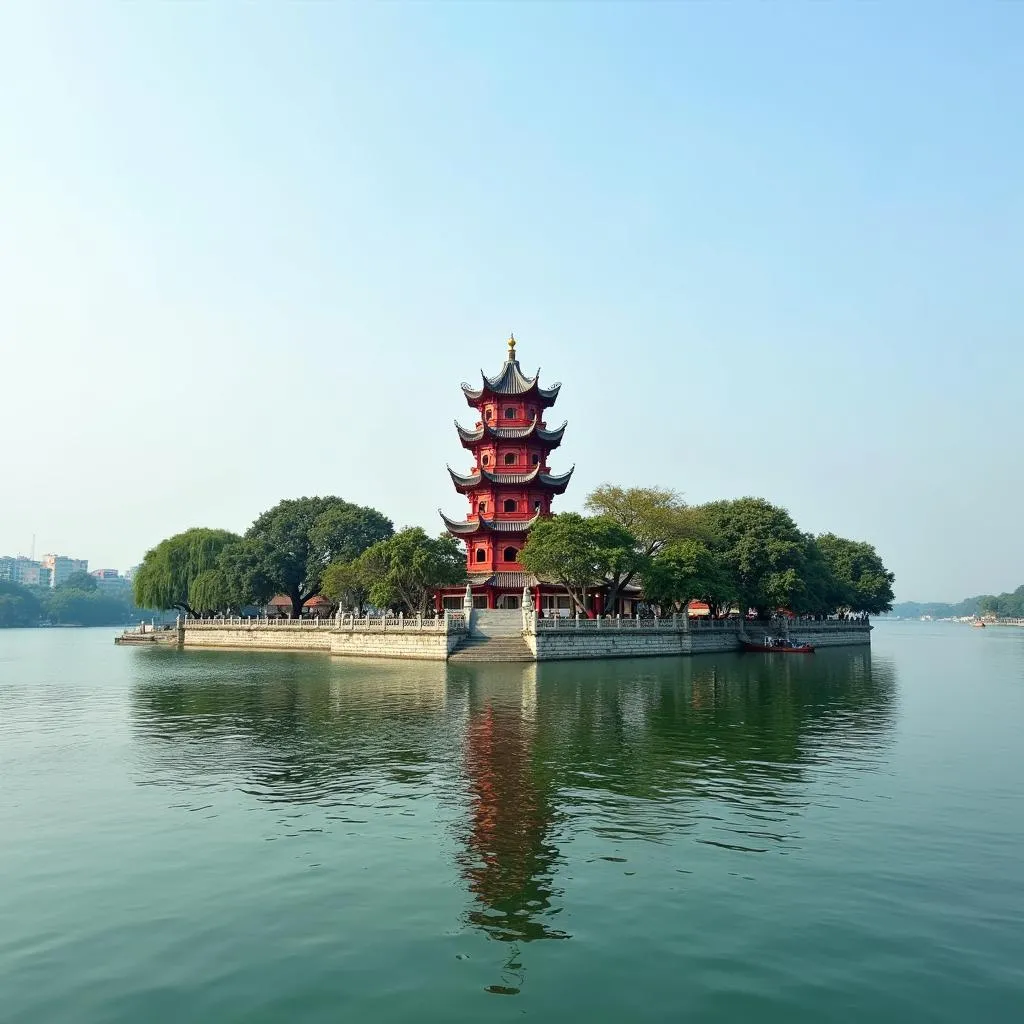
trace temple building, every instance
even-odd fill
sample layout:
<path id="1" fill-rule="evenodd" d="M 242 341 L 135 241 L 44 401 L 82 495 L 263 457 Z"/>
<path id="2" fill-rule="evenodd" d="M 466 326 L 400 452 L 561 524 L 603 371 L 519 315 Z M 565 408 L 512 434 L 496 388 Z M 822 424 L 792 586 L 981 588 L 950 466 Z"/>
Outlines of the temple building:
<path id="1" fill-rule="evenodd" d="M 460 442 L 472 454 L 472 465 L 466 475 L 447 467 L 456 490 L 467 497 L 469 506 L 465 520 L 455 521 L 440 513 L 448 531 L 467 546 L 467 578 L 476 608 L 519 609 L 525 587 L 533 591 L 534 607 L 546 614 L 570 614 L 571 601 L 564 589 L 523 571 L 518 557 L 536 520 L 552 513 L 552 498 L 565 492 L 574 470 L 554 474 L 549 464 L 550 453 L 560 446 L 567 423 L 549 430 L 544 415 L 556 403 L 561 385 L 544 388 L 539 384 L 539 370 L 532 378 L 523 373 L 516 355 L 515 336 L 509 338 L 506 362 L 493 378 L 481 372 L 481 387 L 461 384 L 468 405 L 477 411 L 477 420 L 471 429 L 456 423 Z M 437 608 L 461 608 L 466 585 L 437 592 Z M 600 588 L 587 601 L 591 609 L 600 610 Z"/>

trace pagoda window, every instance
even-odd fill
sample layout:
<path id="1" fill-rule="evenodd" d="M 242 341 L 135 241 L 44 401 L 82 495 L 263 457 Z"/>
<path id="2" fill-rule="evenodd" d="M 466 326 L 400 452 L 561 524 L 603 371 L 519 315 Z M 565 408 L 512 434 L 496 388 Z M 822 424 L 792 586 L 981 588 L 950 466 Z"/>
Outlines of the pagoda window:
<path id="1" fill-rule="evenodd" d="M 532 464 L 533 465 L 538 465 L 539 461 L 539 457 L 537 454 L 533 454 L 531 458 Z"/>
<path id="2" fill-rule="evenodd" d="M 504 561 L 509 562 L 513 562 L 517 560 L 518 553 L 518 549 L 514 547 L 507 547 L 503 553 Z"/>
<path id="3" fill-rule="evenodd" d="M 476 549 L 475 555 L 475 559 L 477 563 L 482 563 L 486 561 L 486 549 L 481 547 L 481 548 Z"/>
<path id="4" fill-rule="evenodd" d="M 506 419 L 516 419 L 516 409 L 512 407 L 505 408 L 504 414 Z"/>
<path id="5" fill-rule="evenodd" d="M 504 457 L 504 461 L 505 465 L 513 465 L 516 463 L 517 459 L 516 455 L 513 453 L 506 453 Z"/>
<path id="6" fill-rule="evenodd" d="M 542 503 L 540 499 L 534 500 L 534 512 L 541 512 Z"/>
<path id="7" fill-rule="evenodd" d="M 487 509 L 487 501 L 480 501 L 478 504 L 478 511 L 481 513 L 486 513 Z"/>
<path id="8" fill-rule="evenodd" d="M 516 500 L 512 499 L 507 499 L 504 501 L 503 508 L 504 512 L 517 512 L 517 504 Z"/>
<path id="9" fill-rule="evenodd" d="M 493 415 L 494 413 L 493 409 L 488 407 L 485 411 L 484 416 L 485 414 L 485 419 L 489 421 L 493 419 Z"/>
<path id="10" fill-rule="evenodd" d="M 486 466 L 489 465 L 490 459 L 490 455 L 484 454 L 481 460 L 482 465 Z"/>

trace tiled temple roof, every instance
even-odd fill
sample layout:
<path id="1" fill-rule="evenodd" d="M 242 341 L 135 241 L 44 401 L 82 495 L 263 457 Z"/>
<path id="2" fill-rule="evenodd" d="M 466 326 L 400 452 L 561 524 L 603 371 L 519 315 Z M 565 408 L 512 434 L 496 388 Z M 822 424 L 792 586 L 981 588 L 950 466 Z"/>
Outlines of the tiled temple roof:
<path id="1" fill-rule="evenodd" d="M 478 520 L 456 521 L 450 519 L 439 509 L 441 517 L 450 533 L 457 536 L 470 536 L 485 530 L 501 533 L 523 533 L 529 531 L 540 517 L 539 513 L 529 519 L 511 520 L 497 520 L 482 518 Z"/>
<path id="2" fill-rule="evenodd" d="M 448 470 L 457 490 L 466 491 L 479 486 L 484 481 L 500 486 L 519 486 L 525 484 L 537 484 L 556 493 L 563 493 L 574 471 L 574 466 L 565 474 L 555 474 L 543 473 L 539 465 L 527 473 L 502 474 L 482 469 L 470 475 L 457 474 L 449 465 Z"/>
<path id="3" fill-rule="evenodd" d="M 515 338 L 510 336 L 508 355 L 506 361 L 497 375 L 490 377 L 481 371 L 482 385 L 478 390 L 465 383 L 461 384 L 469 405 L 476 405 L 485 395 L 506 396 L 521 396 L 535 393 L 538 399 L 545 405 L 553 404 L 557 398 L 561 385 L 557 383 L 548 389 L 540 387 L 539 382 L 540 369 L 532 378 L 524 374 L 515 355 Z"/>
<path id="4" fill-rule="evenodd" d="M 543 582 L 536 575 L 523 571 L 502 571 L 490 573 L 476 573 L 467 575 L 467 582 L 474 586 L 511 587 L 521 590 L 525 586 L 533 587 Z"/>
<path id="5" fill-rule="evenodd" d="M 474 430 L 465 429 L 456 421 L 456 427 L 463 445 L 468 448 L 486 438 L 496 440 L 510 440 L 535 439 L 553 448 L 560 445 L 568 421 L 555 430 L 547 430 L 539 427 L 539 418 L 535 417 L 532 423 L 525 427 L 495 427 L 485 424 Z"/>

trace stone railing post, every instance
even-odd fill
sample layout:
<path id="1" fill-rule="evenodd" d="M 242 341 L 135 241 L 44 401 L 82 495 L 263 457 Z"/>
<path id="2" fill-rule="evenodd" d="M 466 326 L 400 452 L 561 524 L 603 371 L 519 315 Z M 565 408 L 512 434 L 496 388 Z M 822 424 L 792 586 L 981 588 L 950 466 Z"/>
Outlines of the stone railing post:
<path id="1" fill-rule="evenodd" d="M 528 587 L 524 586 L 521 602 L 522 614 L 522 624 L 523 632 L 528 633 L 532 633 L 536 632 L 536 616 L 532 594 Z"/>

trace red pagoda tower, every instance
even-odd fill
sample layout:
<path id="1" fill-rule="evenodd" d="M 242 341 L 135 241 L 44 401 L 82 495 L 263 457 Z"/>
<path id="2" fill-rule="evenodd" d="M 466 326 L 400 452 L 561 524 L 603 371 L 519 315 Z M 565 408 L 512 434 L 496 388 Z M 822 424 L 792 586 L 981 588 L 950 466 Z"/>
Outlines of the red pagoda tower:
<path id="1" fill-rule="evenodd" d="M 555 404 L 561 384 L 542 389 L 538 374 L 528 378 L 519 367 L 514 336 L 509 338 L 507 359 L 497 376 L 483 375 L 480 389 L 461 384 L 468 404 L 479 416 L 472 430 L 456 425 L 462 445 L 472 453 L 474 463 L 466 476 L 448 468 L 456 489 L 470 500 L 466 520 L 454 521 L 440 513 L 449 532 L 467 545 L 467 578 L 477 607 L 519 608 L 524 587 L 537 588 L 535 599 L 538 603 L 541 595 L 537 580 L 522 569 L 517 560 L 532 525 L 542 516 L 550 515 L 552 496 L 564 493 L 574 470 L 560 475 L 552 474 L 548 463 L 549 453 L 560 445 L 566 424 L 549 431 L 544 420 L 545 410 Z M 465 588 L 438 592 L 438 607 L 460 607 Z"/>

